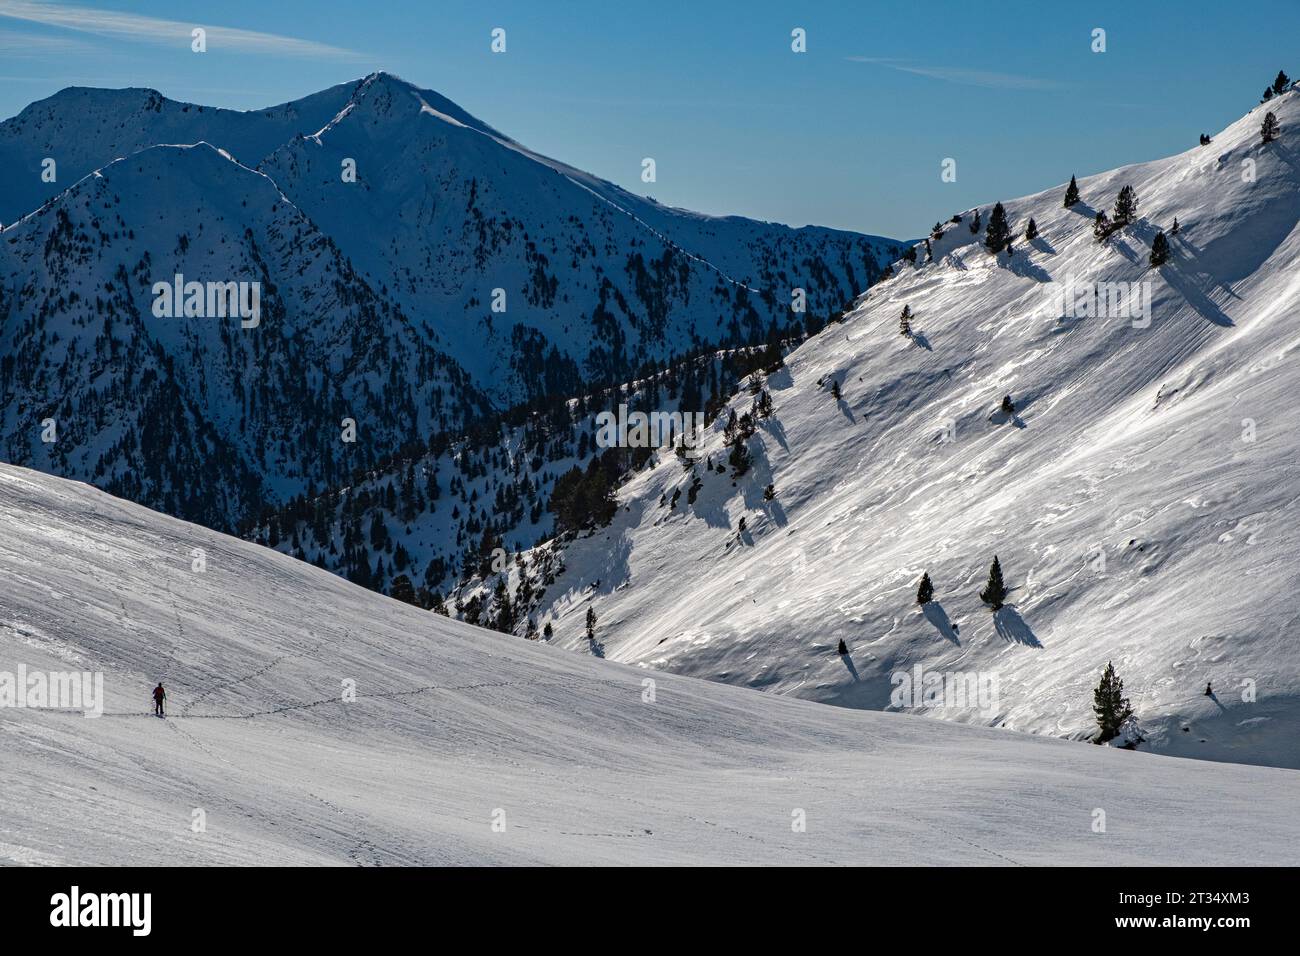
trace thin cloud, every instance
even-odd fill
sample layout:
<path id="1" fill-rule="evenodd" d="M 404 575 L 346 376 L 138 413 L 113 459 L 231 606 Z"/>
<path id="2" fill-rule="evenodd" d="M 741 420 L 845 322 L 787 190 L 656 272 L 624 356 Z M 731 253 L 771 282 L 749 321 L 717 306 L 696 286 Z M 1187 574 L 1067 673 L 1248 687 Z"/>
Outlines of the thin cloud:
<path id="1" fill-rule="evenodd" d="M 845 60 L 882 66 L 897 71 L 963 85 L 997 89 L 1030 90 L 1054 90 L 1063 88 L 1062 84 L 1055 81 L 1035 77 L 990 71 L 916 65 L 902 59 L 882 57 L 848 56 Z"/>
<path id="2" fill-rule="evenodd" d="M 320 57 L 357 57 L 359 53 L 325 44 L 267 33 L 211 25 L 201 22 L 181 22 L 128 13 L 16 0 L 0 0 L 0 16 L 13 19 L 107 37 L 145 42 L 189 45 L 194 27 L 204 27 L 210 49 L 224 49 L 238 52 Z"/>

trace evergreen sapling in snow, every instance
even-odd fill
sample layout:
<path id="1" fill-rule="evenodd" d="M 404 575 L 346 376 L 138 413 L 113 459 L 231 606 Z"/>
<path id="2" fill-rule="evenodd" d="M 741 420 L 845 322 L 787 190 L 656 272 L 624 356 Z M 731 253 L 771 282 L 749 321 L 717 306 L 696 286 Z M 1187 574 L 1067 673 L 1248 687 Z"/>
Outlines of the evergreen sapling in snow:
<path id="1" fill-rule="evenodd" d="M 927 571 L 921 579 L 918 589 L 916 601 L 918 605 L 924 605 L 930 603 L 933 597 L 933 585 Z"/>
<path id="2" fill-rule="evenodd" d="M 1073 175 L 1067 188 L 1064 200 L 1064 207 L 1069 208 L 1080 201 L 1080 197 L 1079 190 L 1077 184 L 1076 179 Z"/>
<path id="3" fill-rule="evenodd" d="M 1166 237 L 1164 231 L 1159 231 L 1154 238 L 1152 245 L 1149 261 L 1152 267 L 1158 267 L 1164 264 L 1168 260 L 1169 254 L 1169 245 Z"/>
<path id="4" fill-rule="evenodd" d="M 1028 241 L 1032 241 L 1038 237 L 1038 229 L 1035 220 L 1031 217 L 1028 222 L 1025 234 L 1025 239 Z"/>
<path id="5" fill-rule="evenodd" d="M 985 245 L 987 250 L 995 255 L 1008 246 L 1011 236 L 1010 229 L 1005 210 L 1002 204 L 998 201 L 992 209 L 986 232 Z"/>
<path id="6" fill-rule="evenodd" d="M 1135 221 L 1136 217 L 1138 202 L 1135 192 L 1131 185 L 1125 185 L 1121 190 L 1117 198 L 1113 216 L 1113 227 L 1117 229 L 1128 225 Z"/>
<path id="7" fill-rule="evenodd" d="M 1129 700 L 1123 694 L 1123 684 L 1114 671 L 1113 663 L 1109 662 L 1094 692 L 1094 709 L 1099 729 L 1095 742 L 1099 744 L 1105 743 L 1119 736 L 1124 724 L 1134 715 Z"/>
<path id="8" fill-rule="evenodd" d="M 1003 582 L 1002 574 L 998 557 L 995 555 L 989 574 L 989 578 L 984 589 L 980 594 L 980 599 L 994 611 L 1001 609 L 1008 594 Z"/>
<path id="9" fill-rule="evenodd" d="M 1262 142 L 1266 144 L 1271 142 L 1277 139 L 1280 132 L 1280 127 L 1277 119 L 1274 113 L 1270 111 L 1266 115 L 1261 128 L 1261 132 Z"/>

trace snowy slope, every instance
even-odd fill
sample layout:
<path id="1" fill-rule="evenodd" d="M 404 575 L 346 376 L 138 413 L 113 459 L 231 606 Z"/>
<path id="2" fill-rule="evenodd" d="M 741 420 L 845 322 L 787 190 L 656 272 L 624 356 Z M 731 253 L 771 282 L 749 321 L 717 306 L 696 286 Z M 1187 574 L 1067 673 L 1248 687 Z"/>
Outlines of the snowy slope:
<path id="1" fill-rule="evenodd" d="M 1292 771 L 1199 763 L 909 718 L 835 708 L 669 675 L 658 676 L 653 703 L 642 700 L 644 672 L 483 631 L 385 599 L 283 555 L 162 516 L 66 480 L 0 464 L 0 671 L 103 671 L 107 705 L 97 720 L 68 712 L 0 708 L 0 753 L 5 765 L 0 803 L 0 861 L 43 864 L 780 863 L 972 864 L 1059 863 L 1222 863 L 1247 846 L 1258 863 L 1298 863 L 1300 777 Z M 147 715 L 148 690 L 160 678 L 171 694 L 167 721 Z M 355 702 L 340 701 L 343 680 L 356 680 Z M 195 547 L 206 552 L 206 572 L 191 570 Z M 806 833 L 792 830 L 793 812 L 806 813 Z M 191 830 L 195 809 L 205 811 L 205 832 Z M 1106 833 L 1093 832 L 1098 809 L 1105 811 Z"/>
<path id="2" fill-rule="evenodd" d="M 672 497 L 694 480 L 670 454 L 622 489 L 623 509 L 610 527 L 565 549 L 567 567 L 534 616 L 554 624 L 557 643 L 586 652 L 584 614 L 592 606 L 606 657 L 619 661 L 861 708 L 891 708 L 892 675 L 914 668 L 996 676 L 1001 698 L 993 713 L 951 704 L 908 708 L 931 716 L 1077 739 L 1094 733 L 1091 691 L 1107 662 L 1113 660 L 1149 739 L 1143 746 L 1167 753 L 1300 767 L 1300 656 L 1295 599 L 1300 538 L 1296 348 L 1300 343 L 1300 163 L 1300 93 L 1271 100 L 1284 133 L 1267 146 L 1258 135 L 1265 107 L 1255 109 L 1202 148 L 1084 179 L 1080 205 L 1063 207 L 1064 186 L 1007 203 L 1015 255 L 989 256 L 966 214 L 933 243 L 934 262 L 899 263 L 896 277 L 872 289 L 846 318 L 803 345 L 767 383 L 776 409 L 749 441 L 756 466 L 740 480 L 695 466 L 702 485 L 694 506 Z M 1053 294 L 1069 281 L 1134 283 L 1151 293 L 1150 321 L 1064 315 Z M 1127 183 L 1139 196 L 1138 220 L 1103 245 L 1093 240 L 1092 219 Z M 1012 589 L 1009 607 L 994 616 L 978 598 L 996 553 Z M 1170 262 L 1158 271 L 1147 266 L 1152 238 L 1178 219 Z M 914 602 L 918 581 L 928 570 L 938 599 L 924 615 Z M 714 466 L 726 462 L 720 419 L 706 446 Z M 914 337 L 900 335 L 899 314 L 910 305 Z M 1041 235 L 1030 243 L 1021 238 L 1032 215 Z M 1004 394 L 1016 403 L 1014 417 L 997 412 Z M 731 405 L 742 414 L 752 402 L 744 392 Z M 844 660 L 834 650 L 842 638 L 852 653 Z M 777 496 L 769 503 L 760 492 L 771 481 Z"/>

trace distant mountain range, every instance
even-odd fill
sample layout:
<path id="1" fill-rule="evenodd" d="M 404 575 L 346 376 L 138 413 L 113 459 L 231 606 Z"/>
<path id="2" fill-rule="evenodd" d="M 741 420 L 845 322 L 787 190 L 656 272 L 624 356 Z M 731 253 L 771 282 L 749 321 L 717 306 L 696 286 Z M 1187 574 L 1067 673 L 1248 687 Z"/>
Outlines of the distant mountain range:
<path id="1" fill-rule="evenodd" d="M 843 310 L 900 251 L 892 240 L 840 231 L 709 217 L 666 207 L 526 149 L 437 94 L 380 73 L 281 106 L 245 113 L 179 103 L 151 90 L 67 89 L 0 124 L 0 310 L 0 453 L 11 462 L 90 482 L 137 502 L 218 528 L 232 529 L 265 508 L 334 487 L 402 448 L 459 432 L 508 408 L 620 383 L 690 352 L 748 346 L 816 326 Z M 207 314 L 236 283 L 257 289 L 261 313 L 257 324 Z M 178 283 L 185 299 L 170 318 L 158 307 L 159 287 Z"/>

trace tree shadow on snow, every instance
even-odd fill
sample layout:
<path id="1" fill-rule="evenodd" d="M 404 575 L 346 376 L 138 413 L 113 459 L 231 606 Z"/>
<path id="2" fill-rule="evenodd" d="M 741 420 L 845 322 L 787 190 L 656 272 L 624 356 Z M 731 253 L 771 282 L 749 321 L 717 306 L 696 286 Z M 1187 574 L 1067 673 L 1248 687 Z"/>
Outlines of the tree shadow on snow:
<path id="1" fill-rule="evenodd" d="M 960 647 L 960 641 L 957 632 L 940 602 L 932 600 L 922 606 L 922 611 L 927 620 L 937 629 L 942 636 L 951 641 L 956 645 Z"/>
<path id="2" fill-rule="evenodd" d="M 1032 240 L 1022 240 L 1022 242 L 1027 241 L 1031 247 L 1045 254 L 1052 255 L 1056 254 L 1055 248 L 1045 239 L 1040 235 Z"/>
<path id="3" fill-rule="evenodd" d="M 789 450 L 788 442 L 785 431 L 779 420 L 774 417 L 764 419 L 758 419 L 758 427 L 769 434 L 780 446 L 784 450 L 788 452 Z"/>
<path id="4" fill-rule="evenodd" d="M 788 517 L 781 503 L 774 498 L 770 501 L 765 502 L 765 508 L 775 524 L 779 527 L 785 527 L 788 523 Z"/>
<path id="5" fill-rule="evenodd" d="M 1052 276 L 1042 267 L 1032 262 L 1026 254 L 1022 252 L 1006 258 L 1004 266 L 1014 274 L 1022 277 L 1029 278 L 1041 283 L 1052 282 Z"/>
<path id="6" fill-rule="evenodd" d="M 1022 419 L 1018 413 L 1007 414 L 999 408 L 989 416 L 989 421 L 994 424 L 998 425 L 1010 423 L 1015 427 L 1019 429 L 1023 429 L 1027 428 L 1026 422 Z"/>
<path id="7" fill-rule="evenodd" d="M 851 408 L 842 397 L 837 402 L 838 407 L 842 414 L 851 422 L 855 421 L 855 417 Z"/>
<path id="8" fill-rule="evenodd" d="M 1017 643 L 1036 648 L 1043 648 L 1042 644 L 1015 608 L 1009 605 L 1005 605 L 994 613 L 994 622 L 997 633 L 1005 640 L 1011 643 Z"/>
<path id="9" fill-rule="evenodd" d="M 854 681 L 856 682 L 860 681 L 860 677 L 852 660 L 851 654 L 844 654 L 839 655 L 842 661 L 852 676 Z"/>
<path id="10" fill-rule="evenodd" d="M 932 347 L 927 337 L 921 332 L 914 330 L 910 337 L 913 342 L 918 346 L 928 351 L 933 351 Z"/>
<path id="11" fill-rule="evenodd" d="M 1161 274 L 1165 281 L 1183 296 L 1186 301 L 1205 319 L 1221 327 L 1231 327 L 1235 325 L 1234 321 L 1221 310 L 1198 286 L 1196 280 L 1185 272 L 1176 260 L 1171 259 L 1161 270 Z"/>

